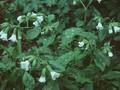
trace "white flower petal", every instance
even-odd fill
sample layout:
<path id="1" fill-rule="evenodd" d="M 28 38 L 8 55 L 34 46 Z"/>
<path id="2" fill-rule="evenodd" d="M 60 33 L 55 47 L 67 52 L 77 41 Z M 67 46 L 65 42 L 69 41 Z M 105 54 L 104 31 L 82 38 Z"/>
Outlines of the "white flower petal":
<path id="1" fill-rule="evenodd" d="M 74 0 L 73 3 L 73 5 L 76 5 L 78 3 Z"/>
<path id="2" fill-rule="evenodd" d="M 30 62 L 28 61 L 21 61 L 20 64 L 21 69 L 23 69 L 27 71 L 29 70 Z"/>
<path id="3" fill-rule="evenodd" d="M 8 39 L 11 40 L 13 42 L 17 42 L 16 35 L 13 33 L 11 37 Z"/>
<path id="4" fill-rule="evenodd" d="M 77 46 L 82 47 L 83 47 L 85 43 L 82 41 L 77 43 L 79 43 L 79 45 Z"/>
<path id="5" fill-rule="evenodd" d="M 97 30 L 102 30 L 103 28 L 103 26 L 101 22 L 98 22 L 98 25 L 96 27 Z"/>
<path id="6" fill-rule="evenodd" d="M 113 57 L 113 53 L 112 52 L 108 52 L 108 55 L 109 57 Z"/>
<path id="7" fill-rule="evenodd" d="M 113 30 L 111 29 L 108 30 L 110 35 L 111 34 L 113 33 Z"/>
<path id="8" fill-rule="evenodd" d="M 116 26 L 114 26 L 114 29 L 115 33 L 120 32 L 120 27 Z"/>
<path id="9" fill-rule="evenodd" d="M 42 35 L 44 35 L 46 33 L 42 31 L 41 34 Z"/>
<path id="10" fill-rule="evenodd" d="M 52 80 L 55 80 L 60 77 L 60 73 L 54 72 L 56 71 L 52 71 L 50 72 Z"/>
<path id="11" fill-rule="evenodd" d="M 46 82 L 46 80 L 45 76 L 41 75 L 40 79 L 39 77 L 39 82 L 44 83 Z"/>
<path id="12" fill-rule="evenodd" d="M 102 0 L 97 0 L 99 4 L 100 3 L 101 3 Z"/>
<path id="13" fill-rule="evenodd" d="M 43 18 L 43 16 L 37 16 L 37 20 L 40 24 L 44 19 Z"/>
<path id="14" fill-rule="evenodd" d="M 23 16 L 18 16 L 17 18 L 17 22 L 18 20 L 20 24 L 21 23 L 25 20 L 23 20 Z"/>
<path id="15" fill-rule="evenodd" d="M 0 33 L 1 34 L 0 39 L 5 40 L 3 41 L 7 41 L 7 33 L 3 32 Z"/>
<path id="16" fill-rule="evenodd" d="M 31 16 L 34 17 L 38 16 L 37 15 L 36 13 L 32 12 Z"/>
<path id="17" fill-rule="evenodd" d="M 0 34 L 0 36 L 5 32 L 1 31 Z"/>
<path id="18" fill-rule="evenodd" d="M 36 28 L 37 27 L 41 25 L 40 24 L 38 21 L 34 21 L 33 24 Z"/>
<path id="19" fill-rule="evenodd" d="M 30 12 L 26 14 L 28 15 L 26 16 L 35 17 L 38 15 L 36 13 L 32 12 L 33 13 Z"/>

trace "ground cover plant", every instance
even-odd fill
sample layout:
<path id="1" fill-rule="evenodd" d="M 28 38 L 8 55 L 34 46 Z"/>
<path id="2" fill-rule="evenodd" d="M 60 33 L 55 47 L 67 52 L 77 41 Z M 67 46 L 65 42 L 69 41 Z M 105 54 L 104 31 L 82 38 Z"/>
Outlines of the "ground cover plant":
<path id="1" fill-rule="evenodd" d="M 0 0 L 0 90 L 120 90 L 120 0 Z"/>

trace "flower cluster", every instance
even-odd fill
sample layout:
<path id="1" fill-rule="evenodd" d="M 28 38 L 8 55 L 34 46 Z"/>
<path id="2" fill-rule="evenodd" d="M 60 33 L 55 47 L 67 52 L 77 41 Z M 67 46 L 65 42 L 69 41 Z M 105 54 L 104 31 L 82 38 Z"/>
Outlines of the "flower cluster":
<path id="1" fill-rule="evenodd" d="M 78 45 L 80 48 L 84 46 L 85 43 L 82 41 L 77 43 L 79 44 Z"/>
<path id="2" fill-rule="evenodd" d="M 6 32 L 2 30 L 0 33 L 0 39 L 2 39 L 4 41 L 8 41 L 9 40 L 13 42 L 17 42 L 17 40 L 15 32 L 13 32 L 13 33 L 9 39 L 8 38 L 7 32 Z"/>
<path id="3" fill-rule="evenodd" d="M 109 34 L 113 34 L 113 30 L 114 32 L 115 33 L 119 33 L 120 31 L 120 27 L 116 25 L 109 25 Z"/>
<path id="4" fill-rule="evenodd" d="M 88 40 L 84 39 L 83 40 L 78 42 L 78 47 L 82 48 L 80 49 L 88 50 L 90 44 Z"/>
<path id="5" fill-rule="evenodd" d="M 29 13 L 26 15 L 22 15 L 17 17 L 17 21 L 20 23 L 22 23 L 29 20 L 30 19 L 34 20 L 33 21 L 33 25 L 36 27 L 40 26 L 40 25 L 42 22 L 44 20 L 42 15 L 37 15 L 36 13 L 32 12 L 33 13 Z"/>
<path id="6" fill-rule="evenodd" d="M 50 66 L 48 70 L 50 71 L 51 79 L 54 80 L 55 80 L 60 77 L 60 73 L 57 72 L 51 69 L 51 68 Z M 44 68 L 42 71 L 42 73 L 38 81 L 42 83 L 45 83 L 46 82 L 46 78 L 45 73 L 46 73 L 46 69 Z"/>
<path id="7" fill-rule="evenodd" d="M 109 41 L 108 43 L 104 43 L 103 52 L 109 56 L 109 57 L 113 57 L 113 54 L 111 50 L 112 46 L 111 48 Z"/>

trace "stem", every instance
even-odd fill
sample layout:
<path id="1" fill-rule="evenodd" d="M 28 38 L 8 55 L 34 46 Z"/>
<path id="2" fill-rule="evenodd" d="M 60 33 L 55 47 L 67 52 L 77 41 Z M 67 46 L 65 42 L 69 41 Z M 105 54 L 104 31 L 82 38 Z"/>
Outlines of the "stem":
<path id="1" fill-rule="evenodd" d="M 87 8 L 83 2 L 84 1 L 80 0 L 81 3 L 85 10 L 87 10 Z"/>
<path id="2" fill-rule="evenodd" d="M 18 51 L 20 55 L 22 54 L 22 50 L 21 37 L 21 32 L 22 31 L 18 30 L 18 40 L 17 44 L 18 48 Z"/>
<path id="3" fill-rule="evenodd" d="M 29 27 L 29 21 L 27 19 L 27 27 Z"/>
<path id="4" fill-rule="evenodd" d="M 84 8 L 85 12 L 84 18 L 84 22 L 86 22 L 86 14 L 87 8 L 83 2 L 84 1 L 80 0 L 81 3 Z"/>

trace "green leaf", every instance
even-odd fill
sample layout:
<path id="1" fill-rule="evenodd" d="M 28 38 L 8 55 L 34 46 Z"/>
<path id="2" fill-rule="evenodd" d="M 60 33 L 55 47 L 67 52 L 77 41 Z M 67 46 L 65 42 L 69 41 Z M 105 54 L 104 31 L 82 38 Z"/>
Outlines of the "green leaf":
<path id="1" fill-rule="evenodd" d="M 64 79 L 62 82 L 63 86 L 69 90 L 80 90 L 78 86 L 74 81 L 70 80 L 68 80 Z"/>
<path id="2" fill-rule="evenodd" d="M 105 79 L 110 79 L 108 80 L 115 79 L 120 79 L 120 72 L 118 71 L 109 71 L 109 72 L 103 75 L 102 78 Z"/>
<path id="3" fill-rule="evenodd" d="M 101 69 L 103 72 L 105 68 L 108 64 L 109 66 L 110 61 L 108 57 L 104 55 L 104 53 L 99 50 L 97 50 L 97 52 L 96 50 L 94 54 L 95 56 L 94 61 L 97 67 Z"/>
<path id="4" fill-rule="evenodd" d="M 48 6 L 52 6 L 52 5 L 56 4 L 56 0 L 44 0 L 44 1 Z"/>
<path id="5" fill-rule="evenodd" d="M 27 72 L 25 72 L 23 76 L 23 83 L 27 89 L 28 88 L 31 90 L 34 88 L 35 82 L 33 77 Z"/>
<path id="6" fill-rule="evenodd" d="M 66 30 L 65 30 L 62 35 L 62 37 L 61 46 L 65 46 L 69 44 L 73 39 L 73 38 L 81 33 L 82 29 L 80 28 L 70 28 Z"/>
<path id="7" fill-rule="evenodd" d="M 76 26 L 79 27 L 83 26 L 84 24 L 84 22 L 79 20 L 79 21 L 76 22 Z"/>
<path id="8" fill-rule="evenodd" d="M 0 69 L 5 69 L 6 67 L 4 63 L 0 63 Z"/>
<path id="9" fill-rule="evenodd" d="M 70 61 L 74 59 L 74 52 L 70 52 L 66 53 L 61 56 L 56 59 L 58 60 L 49 61 L 50 64 L 54 67 L 56 71 L 61 72 L 63 72 L 65 70 L 66 66 Z"/>
<path id="10" fill-rule="evenodd" d="M 120 80 L 118 79 L 119 80 L 112 81 L 112 84 L 115 86 L 120 88 Z"/>
<path id="11" fill-rule="evenodd" d="M 59 84 L 55 81 L 50 81 L 46 83 L 48 84 L 44 86 L 42 90 L 61 90 L 59 88 Z"/>
<path id="12" fill-rule="evenodd" d="M 100 30 L 98 33 L 99 40 L 102 41 L 105 39 L 106 35 L 106 30 Z"/>
<path id="13" fill-rule="evenodd" d="M 116 41 L 120 41 L 120 36 L 115 36 L 114 39 Z"/>
<path id="14" fill-rule="evenodd" d="M 34 39 L 40 34 L 41 30 L 40 28 L 33 28 L 35 29 L 28 30 L 26 36 L 26 38 L 31 40 Z"/>
<path id="15" fill-rule="evenodd" d="M 55 19 L 55 15 L 54 14 L 50 14 L 49 16 L 48 14 L 48 21 L 50 22 Z"/>
<path id="16" fill-rule="evenodd" d="M 96 40 L 97 38 L 97 37 L 94 33 L 88 32 L 83 32 L 79 33 L 80 36 L 85 38 L 89 40 Z"/>
<path id="17" fill-rule="evenodd" d="M 0 61 L 0 69 L 3 70 L 9 70 L 13 68 L 14 66 L 15 68 L 15 61 L 14 63 L 11 59 L 5 58 L 4 59 Z"/>
<path id="18" fill-rule="evenodd" d="M 41 38 L 39 41 L 43 43 L 43 46 L 47 46 L 53 43 L 55 38 L 55 35 L 45 38 Z"/>
<path id="19" fill-rule="evenodd" d="M 74 68 L 69 68 L 70 70 L 69 69 L 67 73 L 69 73 L 71 77 L 73 77 L 76 81 L 77 82 L 82 83 L 80 84 L 91 83 L 91 80 L 88 78 L 86 76 L 84 72 L 80 70 L 75 68 L 73 69 Z"/>
<path id="20" fill-rule="evenodd" d="M 58 27 L 59 23 L 60 22 L 54 22 L 56 23 L 52 23 L 51 27 L 56 29 Z"/>
<path id="21" fill-rule="evenodd" d="M 93 83 L 89 83 L 85 85 L 85 90 L 94 90 L 93 87 Z"/>

